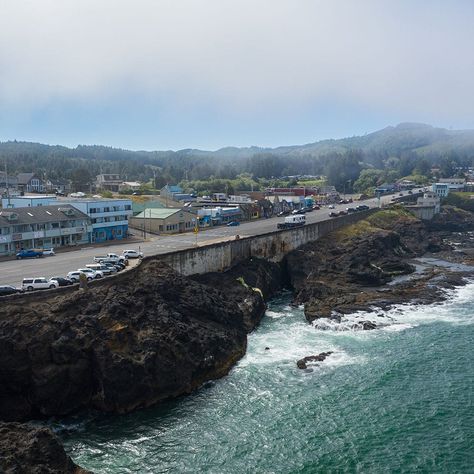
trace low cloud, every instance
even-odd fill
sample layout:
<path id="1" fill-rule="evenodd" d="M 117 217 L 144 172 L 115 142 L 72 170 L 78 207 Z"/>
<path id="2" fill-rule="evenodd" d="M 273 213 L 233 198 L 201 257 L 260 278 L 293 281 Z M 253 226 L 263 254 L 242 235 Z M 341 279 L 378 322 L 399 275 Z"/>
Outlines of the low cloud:
<path id="1" fill-rule="evenodd" d="M 49 106 L 57 101 L 73 101 L 79 103 L 110 103 L 135 96 L 157 103 L 173 104 L 179 110 L 209 107 L 239 116 L 266 110 L 295 110 L 317 102 L 330 100 L 380 110 L 391 110 L 410 115 L 424 113 L 435 118 L 471 115 L 474 72 L 471 48 L 474 38 L 472 24 L 474 11 L 468 1 L 441 2 L 310 0 L 130 0 L 4 0 L 1 7 L 0 26 L 0 106 L 19 107 L 26 110 Z"/>

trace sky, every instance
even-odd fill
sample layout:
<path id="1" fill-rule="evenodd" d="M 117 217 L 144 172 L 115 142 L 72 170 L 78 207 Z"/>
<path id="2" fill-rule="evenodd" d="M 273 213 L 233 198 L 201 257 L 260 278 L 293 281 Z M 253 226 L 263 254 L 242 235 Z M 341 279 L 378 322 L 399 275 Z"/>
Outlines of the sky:
<path id="1" fill-rule="evenodd" d="M 474 128 L 474 27 L 474 2 L 466 0 L 135 0 L 0 0 L 0 142 L 14 139 L 61 145 L 99 144 L 132 149 L 158 150 L 196 148 L 213 150 L 226 146 L 274 146 L 310 143 L 321 139 L 360 135 L 402 122 L 420 122 L 453 129 Z"/>

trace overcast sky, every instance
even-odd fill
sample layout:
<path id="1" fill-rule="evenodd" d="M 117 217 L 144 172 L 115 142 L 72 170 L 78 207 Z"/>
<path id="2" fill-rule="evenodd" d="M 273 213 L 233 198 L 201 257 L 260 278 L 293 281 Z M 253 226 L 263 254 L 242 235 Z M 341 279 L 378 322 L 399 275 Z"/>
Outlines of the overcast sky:
<path id="1" fill-rule="evenodd" d="M 14 139 L 66 145 L 101 144 L 136 149 L 218 148 L 224 146 L 273 146 L 305 143 L 323 139 L 362 134 L 405 121 L 418 121 L 449 128 L 474 128 L 474 1 L 449 0 L 141 0 L 0 0 L 0 141 Z"/>

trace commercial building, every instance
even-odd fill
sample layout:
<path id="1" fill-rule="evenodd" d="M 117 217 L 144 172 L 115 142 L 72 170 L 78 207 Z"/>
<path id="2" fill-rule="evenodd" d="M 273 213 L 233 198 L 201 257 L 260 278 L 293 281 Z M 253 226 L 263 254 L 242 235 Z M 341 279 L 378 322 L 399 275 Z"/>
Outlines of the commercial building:
<path id="1" fill-rule="evenodd" d="M 81 212 L 70 205 L 58 204 L 49 206 L 26 207 L 11 209 L 3 209 L 0 213 L 0 255 L 12 255 L 22 249 L 37 248 L 46 248 L 66 246 L 73 246 L 88 242 L 91 229 L 90 221 L 87 215 Z"/>
<path id="2" fill-rule="evenodd" d="M 128 233 L 129 218 L 132 216 L 132 201 L 128 199 L 84 199 L 61 200 L 60 203 L 68 203 L 88 216 L 91 221 L 90 243 L 103 242 L 109 240 L 119 240 L 127 237 Z"/>
<path id="3" fill-rule="evenodd" d="M 54 195 L 26 195 L 22 196 L 16 196 L 6 197 L 2 198 L 2 209 L 12 208 L 16 209 L 18 208 L 33 207 L 53 205 L 57 201 L 57 197 Z"/>
<path id="4" fill-rule="evenodd" d="M 190 231 L 196 226 L 197 219 L 196 215 L 191 212 L 180 209 L 172 209 L 168 208 L 156 209 L 146 209 L 130 219 L 130 226 L 143 231 L 158 234 L 169 234 L 180 233 Z"/>

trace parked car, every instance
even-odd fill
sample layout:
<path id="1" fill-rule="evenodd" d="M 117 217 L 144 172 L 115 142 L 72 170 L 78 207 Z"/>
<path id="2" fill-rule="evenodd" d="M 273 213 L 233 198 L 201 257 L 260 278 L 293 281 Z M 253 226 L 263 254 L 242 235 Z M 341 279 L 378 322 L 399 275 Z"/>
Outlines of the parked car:
<path id="1" fill-rule="evenodd" d="M 371 208 L 367 205 L 360 205 L 356 207 L 356 210 L 359 211 L 369 210 Z"/>
<path id="2" fill-rule="evenodd" d="M 16 259 L 33 258 L 39 258 L 43 257 L 43 252 L 39 250 L 34 249 L 31 249 L 27 250 L 22 250 L 16 254 Z"/>
<path id="3" fill-rule="evenodd" d="M 89 276 L 89 275 L 94 279 L 98 279 L 103 277 L 104 275 L 105 274 L 101 271 L 99 270 L 95 270 L 85 267 L 87 268 L 81 268 L 77 270 L 80 272 L 82 272 Z"/>
<path id="4" fill-rule="evenodd" d="M 332 211 L 329 213 L 329 217 L 337 217 L 338 215 L 338 213 L 336 212 L 332 212 Z"/>
<path id="5" fill-rule="evenodd" d="M 334 209 L 336 207 L 332 204 L 331 204 L 327 207 L 330 209 Z"/>
<path id="6" fill-rule="evenodd" d="M 71 280 L 67 278 L 61 277 L 52 277 L 51 280 L 57 281 L 59 286 L 61 287 L 64 286 L 68 286 L 73 284 L 74 282 Z"/>
<path id="7" fill-rule="evenodd" d="M 346 207 L 346 213 L 352 213 L 356 212 L 356 209 L 352 207 L 348 207 L 347 209 Z"/>
<path id="8" fill-rule="evenodd" d="M 134 250 L 123 250 L 123 251 L 122 255 L 126 258 L 143 258 L 144 254 L 140 251 Z"/>
<path id="9" fill-rule="evenodd" d="M 117 273 L 115 272 L 119 271 L 118 266 L 115 265 L 111 263 L 101 262 L 103 263 L 99 264 L 107 268 L 112 272 L 110 273 Z"/>
<path id="10" fill-rule="evenodd" d="M 86 264 L 86 267 L 95 271 L 100 271 L 102 272 L 104 276 L 109 275 L 116 272 L 117 271 L 115 267 L 110 266 L 103 264 L 93 263 L 95 264 Z"/>
<path id="11" fill-rule="evenodd" d="M 54 256 L 56 255 L 53 247 L 48 249 L 44 249 L 42 250 L 43 256 Z"/>
<path id="12" fill-rule="evenodd" d="M 227 224 L 228 227 L 239 226 L 240 224 L 240 222 L 238 221 L 232 221 Z"/>
<path id="13" fill-rule="evenodd" d="M 311 209 L 316 210 L 320 210 L 320 206 L 318 205 L 313 205 L 313 208 Z"/>
<path id="14" fill-rule="evenodd" d="M 284 210 L 286 211 L 282 211 L 277 214 L 278 217 L 281 217 L 286 216 L 290 214 L 290 211 L 288 210 Z"/>
<path id="15" fill-rule="evenodd" d="M 125 268 L 125 264 L 124 261 L 126 260 L 121 261 L 109 260 L 104 260 L 100 262 L 101 264 L 110 265 L 114 266 L 119 271 Z"/>
<path id="16" fill-rule="evenodd" d="M 113 261 L 117 262 L 125 260 L 125 257 L 117 255 L 118 254 L 113 253 L 109 253 L 105 255 L 95 256 L 93 260 L 97 263 L 100 263 L 105 260 L 109 261 Z"/>
<path id="17" fill-rule="evenodd" d="M 13 286 L 7 285 L 2 285 L 4 286 L 0 286 L 0 296 L 4 296 L 13 294 L 20 293 L 24 291 L 22 288 L 17 288 Z"/>
<path id="18" fill-rule="evenodd" d="M 80 274 L 84 272 L 76 271 L 70 271 L 65 277 L 75 283 L 80 281 L 79 280 Z M 87 280 L 90 281 L 94 278 L 93 277 L 88 275 L 87 276 Z"/>
<path id="19" fill-rule="evenodd" d="M 39 290 L 44 289 L 53 289 L 59 287 L 59 283 L 54 280 L 47 279 L 44 277 L 36 277 L 34 278 L 24 278 L 22 282 L 22 288 L 27 291 Z"/>
<path id="20" fill-rule="evenodd" d="M 339 216 L 346 215 L 348 214 L 348 212 L 343 210 L 340 210 L 338 213 Z"/>

